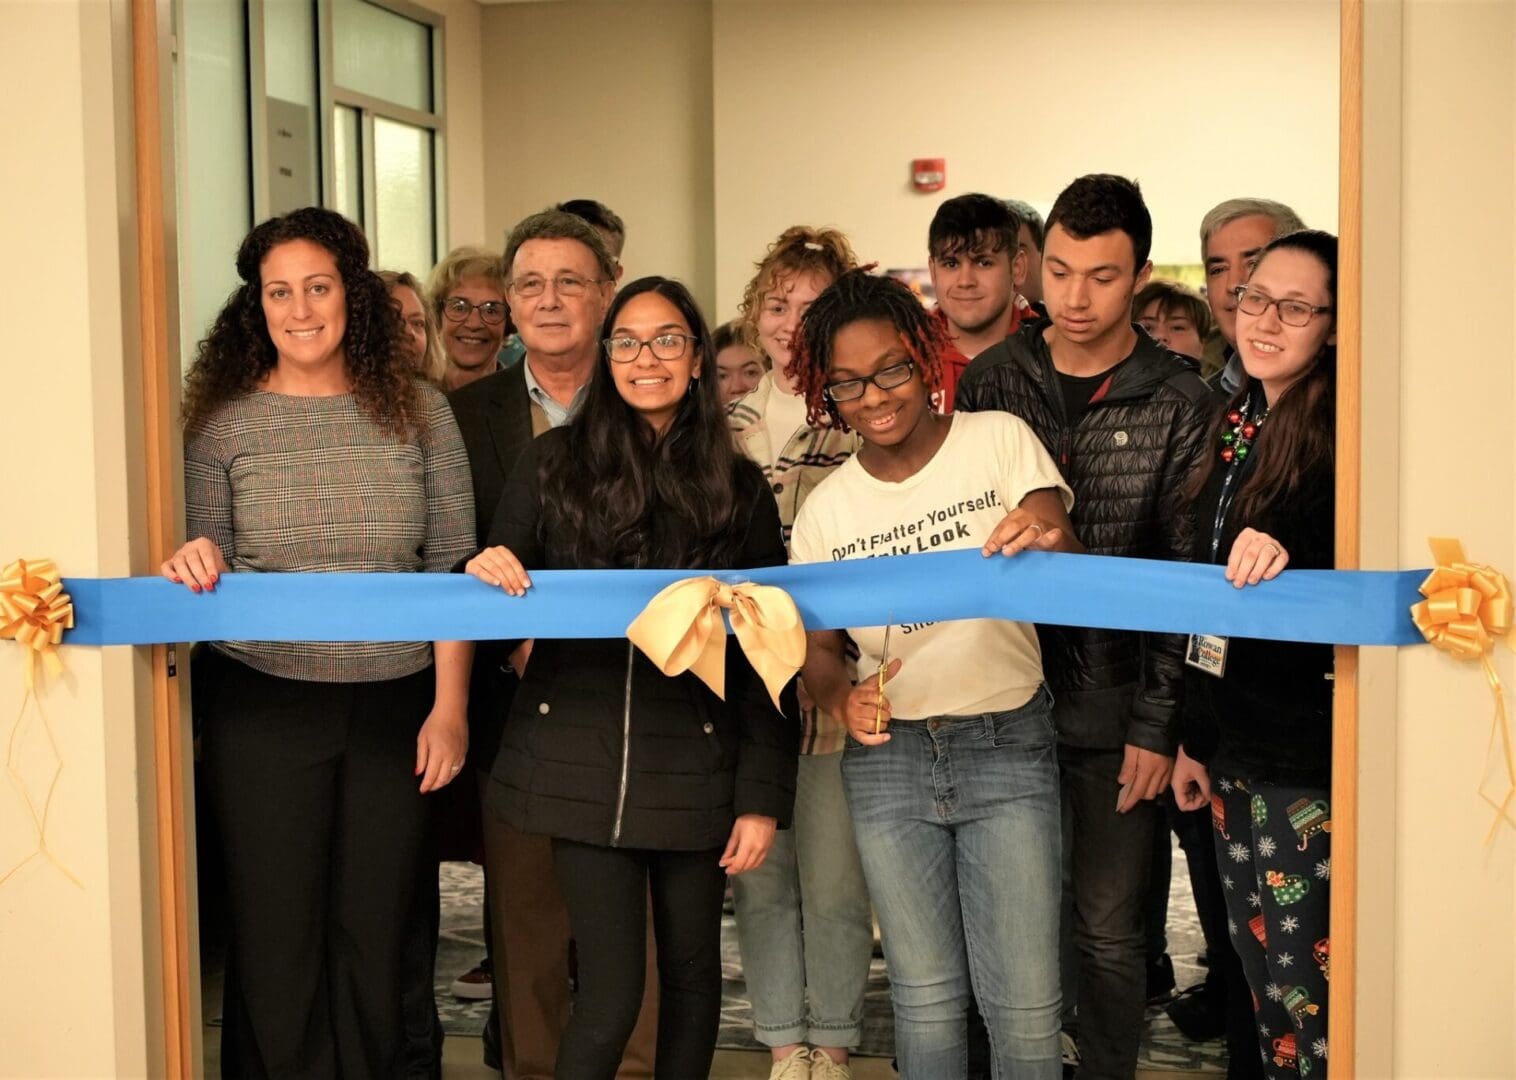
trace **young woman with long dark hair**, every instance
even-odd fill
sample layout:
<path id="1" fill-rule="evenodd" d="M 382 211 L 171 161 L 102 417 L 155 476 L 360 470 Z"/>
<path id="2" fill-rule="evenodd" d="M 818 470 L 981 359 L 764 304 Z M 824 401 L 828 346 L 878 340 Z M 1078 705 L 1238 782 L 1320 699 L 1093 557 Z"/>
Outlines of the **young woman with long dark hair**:
<path id="1" fill-rule="evenodd" d="M 1333 650 L 1330 645 L 1192 637 L 1186 684 L 1188 728 L 1171 784 L 1182 810 L 1210 804 L 1232 940 L 1252 990 L 1266 1075 L 1294 1078 L 1313 1058 L 1324 1070 L 1327 1051 Z M 1273 579 L 1286 567 L 1328 569 L 1334 564 L 1337 239 L 1322 231 L 1298 231 L 1268 243 L 1237 298 L 1237 347 L 1248 377 L 1215 425 L 1213 450 L 1191 489 L 1198 522 L 1196 560 L 1226 565 L 1226 577 L 1239 588 Z"/>
<path id="2" fill-rule="evenodd" d="M 390 1077 L 401 1071 L 402 944 L 409 934 L 426 824 L 425 794 L 452 782 L 464 764 L 470 642 L 218 642 L 207 653 L 201 756 L 227 874 L 230 932 L 221 1052 L 223 1073 L 238 1076 Z M 245 237 L 236 259 L 241 282 L 198 349 L 184 393 L 187 542 L 162 566 L 162 575 L 197 592 L 213 590 L 224 573 L 446 571 L 473 548 L 473 502 L 465 450 L 443 395 L 420 379 L 403 346 L 400 312 L 383 281 L 368 268 L 369 250 L 361 230 L 334 212 L 309 207 L 260 224 Z"/>
<path id="3" fill-rule="evenodd" d="M 1056 1078 L 1060 1075 L 1058 943 L 1061 827 L 1054 727 L 1035 627 L 1010 620 L 979 619 L 846 630 L 862 654 L 854 665 L 840 630 L 811 633 L 803 676 L 818 706 L 842 721 L 849 731 L 841 768 L 848 809 L 890 968 L 899 1068 L 905 1080 L 949 1080 L 966 1076 L 968 1008 L 975 997 L 988 1029 L 996 1077 Z M 924 550 L 979 549 L 986 557 L 1027 549 L 1081 551 L 1066 513 L 1073 496 L 1031 427 L 1008 413 L 990 411 L 938 415 L 930 404 L 940 384 L 946 332 L 903 284 L 855 270 L 842 276 L 815 301 L 805 318 L 793 369 L 813 415 L 859 433 L 864 447 L 817 486 L 799 512 L 792 538 L 792 562 L 821 562 Z M 889 681 L 881 696 L 876 672 Z"/>
<path id="4" fill-rule="evenodd" d="M 787 825 L 793 802 L 799 725 L 780 714 L 733 640 L 728 647 L 725 701 L 690 674 L 669 678 L 624 640 L 537 640 L 515 696 L 487 794 L 491 810 L 521 831 L 548 835 L 578 950 L 578 996 L 555 1065 L 559 1080 L 610 1080 L 636 1021 L 643 993 L 647 899 L 651 898 L 661 994 L 655 1076 L 669 1080 L 708 1074 L 720 1016 L 720 917 L 725 878 L 761 866 L 778 826 Z M 677 282 L 652 276 L 631 283 L 616 296 L 603 324 L 605 356 L 591 377 L 582 411 L 568 426 L 544 433 L 525 453 L 503 492 L 485 549 L 466 565 L 469 573 L 518 597 L 531 585 L 529 570 L 596 568 L 736 569 L 781 564 L 786 557 L 777 508 L 758 468 L 735 453 L 721 406 L 708 330 L 689 291 Z"/>

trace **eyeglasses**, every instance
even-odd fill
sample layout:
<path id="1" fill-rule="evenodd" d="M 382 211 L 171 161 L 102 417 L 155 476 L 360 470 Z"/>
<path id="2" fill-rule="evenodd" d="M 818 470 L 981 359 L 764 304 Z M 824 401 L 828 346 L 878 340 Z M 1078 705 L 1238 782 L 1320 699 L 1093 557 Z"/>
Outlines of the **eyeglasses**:
<path id="1" fill-rule="evenodd" d="M 644 347 L 649 348 L 655 358 L 661 361 L 672 361 L 682 358 L 697 339 L 693 336 L 677 333 L 665 333 L 645 341 L 629 336 L 604 339 L 603 344 L 609 359 L 616 363 L 630 363 L 637 359 Z"/>
<path id="2" fill-rule="evenodd" d="M 605 279 L 593 279 L 571 274 L 562 274 L 549 279 L 538 276 L 530 276 L 508 283 L 507 288 L 523 299 L 541 296 L 545 291 L 550 279 L 557 294 L 568 297 L 576 297 L 584 295 L 591 285 L 602 284 Z"/>
<path id="3" fill-rule="evenodd" d="M 882 390 L 890 390 L 909 381 L 915 367 L 914 361 L 908 359 L 879 370 L 870 376 L 848 379 L 828 384 L 823 387 L 823 395 L 834 404 L 861 399 L 867 387 L 870 383 Z"/>
<path id="4" fill-rule="evenodd" d="M 477 304 L 473 304 L 463 297 L 450 297 L 443 302 L 442 309 L 443 313 L 450 321 L 461 322 L 466 321 L 474 310 L 478 311 L 482 320 L 488 324 L 498 324 L 504 321 L 506 313 L 506 305 L 500 301 L 487 301 Z"/>
<path id="5" fill-rule="evenodd" d="M 1298 300 L 1288 299 L 1273 299 L 1257 289 L 1244 285 L 1233 290 L 1239 310 L 1251 316 L 1262 316 L 1270 306 L 1276 307 L 1280 321 L 1288 326 L 1303 327 L 1307 325 L 1318 315 L 1328 313 L 1334 309 L 1330 306 L 1314 306 Z"/>

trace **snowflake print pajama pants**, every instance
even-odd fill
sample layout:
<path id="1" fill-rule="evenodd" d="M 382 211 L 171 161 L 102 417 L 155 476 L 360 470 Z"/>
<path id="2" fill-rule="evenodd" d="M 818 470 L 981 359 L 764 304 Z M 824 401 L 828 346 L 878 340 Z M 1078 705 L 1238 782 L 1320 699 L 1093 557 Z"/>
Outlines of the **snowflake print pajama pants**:
<path id="1" fill-rule="evenodd" d="M 1252 991 L 1265 1075 L 1271 1078 L 1325 1076 L 1329 977 L 1330 793 L 1326 789 L 1279 786 L 1230 777 L 1215 777 L 1212 798 L 1213 830 L 1228 913 L 1230 934 Z"/>

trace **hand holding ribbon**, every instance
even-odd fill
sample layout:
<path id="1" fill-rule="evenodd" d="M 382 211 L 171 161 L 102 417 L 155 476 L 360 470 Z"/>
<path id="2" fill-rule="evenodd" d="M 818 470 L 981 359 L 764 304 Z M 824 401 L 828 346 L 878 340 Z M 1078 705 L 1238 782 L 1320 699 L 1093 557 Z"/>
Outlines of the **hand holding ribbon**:
<path id="1" fill-rule="evenodd" d="M 732 632 L 778 709 L 780 692 L 802 667 L 806 652 L 805 628 L 790 594 L 776 587 L 749 583 L 731 585 L 707 576 L 680 580 L 659 591 L 627 628 L 626 637 L 646 654 L 665 676 L 691 671 L 719 697 L 725 698 L 726 631 L 722 611 L 730 611 Z"/>
<path id="2" fill-rule="evenodd" d="M 1502 820 L 1516 828 L 1516 750 L 1513 746 L 1503 687 L 1490 657 L 1496 640 L 1510 633 L 1513 620 L 1513 600 L 1506 577 L 1486 565 L 1467 563 L 1461 543 L 1457 539 L 1435 538 L 1429 540 L 1437 566 L 1419 588 L 1425 599 L 1412 606 L 1412 620 L 1428 642 L 1460 659 L 1480 661 L 1495 698 L 1495 716 L 1491 731 L 1484 777 L 1478 792 L 1498 813 L 1486 839 L 1487 843 Z M 1497 755 L 1497 740 L 1503 752 Z"/>

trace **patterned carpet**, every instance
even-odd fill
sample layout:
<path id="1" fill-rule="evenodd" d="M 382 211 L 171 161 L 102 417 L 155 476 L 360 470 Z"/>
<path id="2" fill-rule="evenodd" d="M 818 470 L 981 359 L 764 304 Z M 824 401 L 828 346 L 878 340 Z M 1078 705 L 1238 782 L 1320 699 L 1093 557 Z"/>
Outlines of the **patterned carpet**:
<path id="1" fill-rule="evenodd" d="M 447 990 L 453 978 L 472 967 L 483 955 L 481 920 L 482 875 L 478 867 L 467 863 L 444 863 L 441 876 L 442 910 L 436 981 L 437 1003 L 447 1033 L 478 1036 L 482 1030 L 489 1003 L 459 1001 Z M 1159 1007 L 1151 1009 L 1139 1063 L 1144 1069 L 1224 1072 L 1226 1061 L 1224 1042 L 1192 1043 L 1182 1037 Z M 1179 989 L 1202 981 L 1205 971 L 1194 962 L 1203 945 L 1183 857 L 1176 844 L 1170 896 L 1169 943 Z M 724 976 L 722 1022 L 719 1045 L 723 1049 L 759 1049 L 752 1035 L 751 1007 L 746 996 L 734 921 L 730 915 L 723 920 L 722 943 Z M 866 994 L 863 1041 L 857 1053 L 864 1056 L 893 1057 L 893 1029 L 887 975 L 883 960 L 874 959 Z"/>

